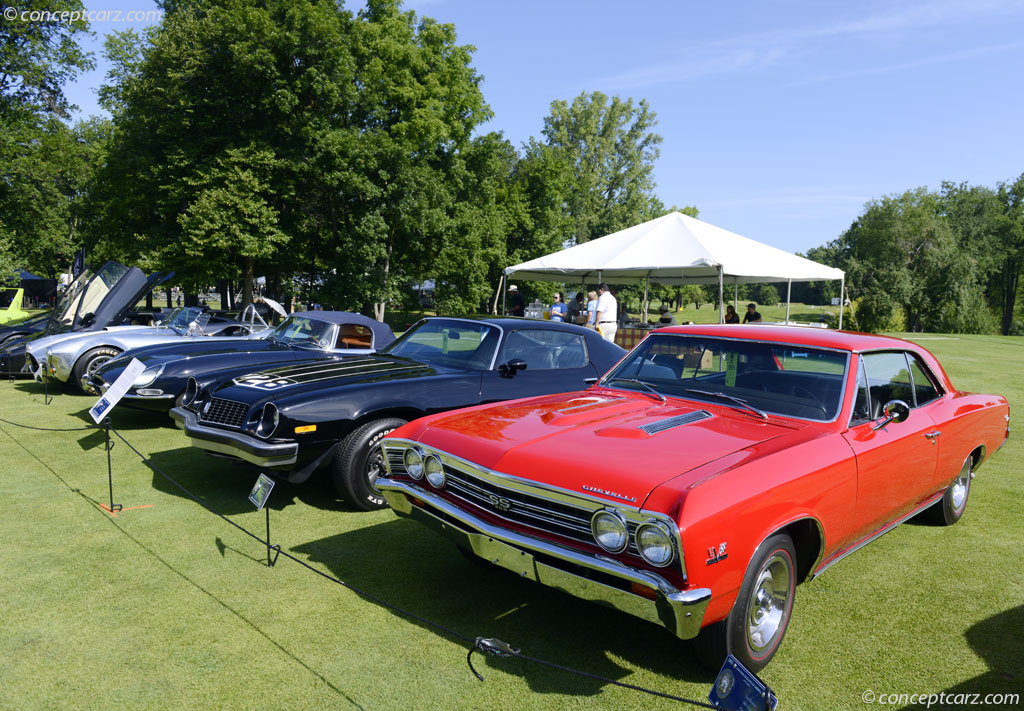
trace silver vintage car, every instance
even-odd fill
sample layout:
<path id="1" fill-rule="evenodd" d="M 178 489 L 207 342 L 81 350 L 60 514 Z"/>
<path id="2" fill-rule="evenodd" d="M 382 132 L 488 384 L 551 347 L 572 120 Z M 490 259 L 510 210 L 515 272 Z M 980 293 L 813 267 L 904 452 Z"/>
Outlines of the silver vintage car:
<path id="1" fill-rule="evenodd" d="M 46 377 L 72 385 L 86 393 L 83 383 L 102 365 L 123 352 L 145 346 L 201 340 L 234 340 L 249 338 L 262 338 L 270 333 L 267 324 L 251 305 L 236 319 L 213 316 L 197 307 L 176 308 L 154 326 L 111 326 L 98 331 L 57 334 L 28 343 L 26 367 L 32 370 L 36 378 Z"/>

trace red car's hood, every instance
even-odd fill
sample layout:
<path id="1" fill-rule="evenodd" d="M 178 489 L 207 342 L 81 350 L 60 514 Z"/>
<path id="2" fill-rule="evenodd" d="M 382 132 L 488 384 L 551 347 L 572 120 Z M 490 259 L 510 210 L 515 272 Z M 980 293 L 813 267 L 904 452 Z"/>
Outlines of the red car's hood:
<path id="1" fill-rule="evenodd" d="M 575 491 L 583 491 L 639 506 L 656 486 L 700 465 L 793 431 L 793 422 L 764 421 L 755 414 L 681 400 L 657 401 L 644 394 L 596 389 L 581 393 L 533 398 L 490 407 L 474 408 L 429 419 L 426 428 L 415 439 L 492 470 Z M 651 434 L 640 427 L 657 423 L 668 428 Z M 674 427 L 667 419 L 690 415 Z"/>

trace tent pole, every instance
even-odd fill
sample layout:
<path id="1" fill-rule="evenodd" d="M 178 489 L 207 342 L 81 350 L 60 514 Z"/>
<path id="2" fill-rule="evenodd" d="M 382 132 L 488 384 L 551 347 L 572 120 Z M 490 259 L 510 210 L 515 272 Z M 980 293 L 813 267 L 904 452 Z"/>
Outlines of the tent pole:
<path id="1" fill-rule="evenodd" d="M 838 325 L 838 329 L 842 331 L 843 323 L 843 316 L 845 300 L 845 273 L 841 279 L 840 309 Z"/>
<path id="2" fill-rule="evenodd" d="M 787 299 L 786 320 L 786 324 L 789 325 L 790 315 L 791 297 L 791 293 L 792 279 L 789 279 L 787 285 Z"/>
<path id="3" fill-rule="evenodd" d="M 738 279 L 734 276 L 734 299 L 733 303 L 734 309 L 738 309 Z"/>
<path id="4" fill-rule="evenodd" d="M 724 323 L 724 281 L 723 266 L 719 264 L 718 269 L 719 301 L 720 320 L 719 323 Z"/>
<path id="5" fill-rule="evenodd" d="M 504 288 L 504 284 L 500 282 L 499 286 L 502 288 L 501 297 L 502 303 L 501 316 L 507 315 L 506 305 L 507 289 Z M 507 276 L 504 272 L 502 277 L 503 281 Z"/>
<path id="6" fill-rule="evenodd" d="M 497 315 L 497 306 L 498 298 L 504 293 L 503 286 L 504 288 L 505 275 L 503 271 L 499 278 L 499 282 L 498 291 L 492 304 L 491 311 L 492 309 L 492 314 Z"/>
<path id="7" fill-rule="evenodd" d="M 648 303 L 649 275 L 649 271 L 646 276 L 645 283 L 645 287 L 643 305 L 643 311 L 641 315 L 641 323 L 646 323 L 649 308 Z"/>

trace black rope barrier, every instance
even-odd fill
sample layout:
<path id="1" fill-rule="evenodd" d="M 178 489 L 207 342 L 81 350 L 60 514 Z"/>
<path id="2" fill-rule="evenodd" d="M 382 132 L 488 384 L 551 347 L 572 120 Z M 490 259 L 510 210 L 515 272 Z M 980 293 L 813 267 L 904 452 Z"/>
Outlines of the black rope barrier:
<path id="1" fill-rule="evenodd" d="M 289 559 L 310 571 L 394 613 L 427 626 L 467 645 L 468 651 L 466 660 L 470 670 L 479 681 L 484 681 L 484 677 L 473 667 L 472 656 L 477 652 L 501 658 L 515 658 L 569 674 L 668 700 L 719 711 L 731 711 L 704 701 L 675 695 L 620 681 L 528 655 L 498 639 L 468 636 L 450 627 L 395 605 L 373 594 L 319 569 L 275 545 L 270 545 L 269 532 L 269 512 L 267 540 L 263 539 L 218 511 L 189 490 L 169 475 L 137 449 L 112 426 L 108 416 L 102 424 L 105 434 L 105 449 L 107 453 L 110 494 L 110 511 L 120 510 L 122 506 L 113 504 L 112 469 L 110 459 L 110 451 L 114 444 L 110 437 L 111 432 L 146 465 L 178 489 L 188 498 L 254 540 L 268 547 L 268 567 L 273 566 L 279 555 Z M 25 425 L 0 418 L 0 422 L 25 429 L 58 432 L 69 432 L 100 429 L 101 425 L 94 425 L 78 428 L 42 428 Z M 277 552 L 271 561 L 270 550 Z"/>

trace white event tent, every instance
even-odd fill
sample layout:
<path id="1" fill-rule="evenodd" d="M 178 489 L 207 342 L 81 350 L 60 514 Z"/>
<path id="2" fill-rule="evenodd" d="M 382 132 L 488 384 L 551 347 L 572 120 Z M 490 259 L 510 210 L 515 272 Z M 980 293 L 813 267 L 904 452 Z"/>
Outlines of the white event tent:
<path id="1" fill-rule="evenodd" d="M 735 293 L 740 283 L 786 282 L 791 287 L 792 282 L 841 280 L 841 295 L 845 295 L 845 275 L 842 271 L 761 243 L 677 212 L 505 269 L 505 278 L 515 275 L 518 279 L 548 281 L 631 283 L 654 281 L 666 284 L 719 284 L 720 320 L 724 315 L 724 285 L 733 284 Z M 787 322 L 789 318 L 790 289 L 787 289 Z M 842 329 L 843 301 L 841 297 L 839 325 Z"/>

